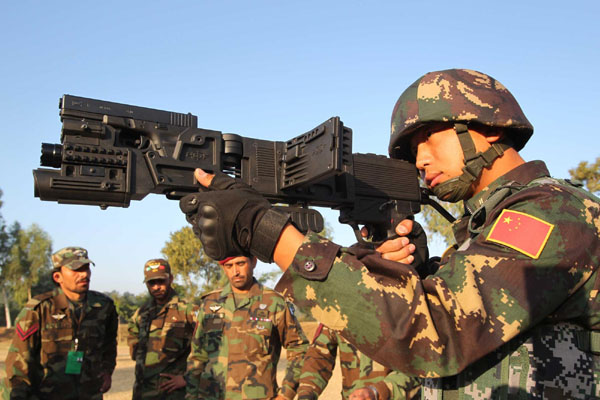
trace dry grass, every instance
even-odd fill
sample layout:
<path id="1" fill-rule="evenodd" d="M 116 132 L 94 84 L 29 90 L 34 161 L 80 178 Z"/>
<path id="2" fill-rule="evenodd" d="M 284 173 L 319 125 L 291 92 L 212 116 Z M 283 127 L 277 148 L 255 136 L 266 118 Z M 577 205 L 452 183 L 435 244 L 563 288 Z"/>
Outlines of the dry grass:
<path id="1" fill-rule="evenodd" d="M 123 340 L 123 335 L 120 335 L 120 343 L 118 347 L 117 365 L 112 378 L 112 389 L 103 397 L 107 400 L 125 400 L 131 399 L 132 392 L 131 392 L 134 380 L 134 362 L 130 359 L 128 349 Z M 331 400 L 341 399 L 341 375 L 338 361 L 331 380 L 320 398 Z M 5 363 L 9 342 L 11 335 L 0 328 L 0 378 L 5 378 Z M 308 339 L 312 339 L 317 324 L 309 322 L 302 325 Z M 282 353 L 281 361 L 278 367 L 278 380 L 281 381 L 286 364 L 285 353 L 285 349 Z"/>

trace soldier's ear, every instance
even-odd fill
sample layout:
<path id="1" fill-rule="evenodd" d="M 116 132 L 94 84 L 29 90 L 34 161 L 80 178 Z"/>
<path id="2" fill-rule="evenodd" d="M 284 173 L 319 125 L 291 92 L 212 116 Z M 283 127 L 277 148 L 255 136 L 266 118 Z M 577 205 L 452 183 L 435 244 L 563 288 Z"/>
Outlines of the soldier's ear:
<path id="1" fill-rule="evenodd" d="M 487 142 L 491 144 L 499 142 L 504 138 L 504 133 L 500 130 L 496 130 L 491 132 L 490 132 L 485 135 Z"/>
<path id="2" fill-rule="evenodd" d="M 62 281 L 62 275 L 60 271 L 61 270 L 56 270 L 52 273 L 52 277 L 54 281 L 56 284 L 60 284 Z"/>

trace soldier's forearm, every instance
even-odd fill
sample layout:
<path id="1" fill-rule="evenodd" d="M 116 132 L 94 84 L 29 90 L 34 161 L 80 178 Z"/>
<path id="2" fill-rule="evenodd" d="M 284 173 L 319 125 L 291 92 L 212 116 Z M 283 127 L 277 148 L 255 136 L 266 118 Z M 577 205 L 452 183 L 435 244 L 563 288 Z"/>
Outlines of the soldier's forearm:
<path id="1" fill-rule="evenodd" d="M 285 272 L 294 259 L 296 253 L 298 249 L 302 244 L 305 236 L 292 225 L 288 224 L 283 230 L 276 245 L 273 255 L 273 259 L 278 266 Z"/>

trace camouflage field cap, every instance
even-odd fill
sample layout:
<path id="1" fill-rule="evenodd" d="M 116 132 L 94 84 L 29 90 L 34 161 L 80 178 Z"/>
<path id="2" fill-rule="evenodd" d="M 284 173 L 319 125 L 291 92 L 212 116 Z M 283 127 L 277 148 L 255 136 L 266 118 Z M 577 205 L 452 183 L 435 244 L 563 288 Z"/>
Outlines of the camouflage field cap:
<path id="1" fill-rule="evenodd" d="M 144 266 L 144 283 L 156 279 L 168 279 L 171 273 L 171 269 L 169 264 L 167 260 L 163 259 L 150 259 Z"/>
<path id="2" fill-rule="evenodd" d="M 55 269 L 57 269 L 64 266 L 72 270 L 76 270 L 83 266 L 87 264 L 94 264 L 88 257 L 88 253 L 86 249 L 79 247 L 75 247 L 71 246 L 60 249 L 51 256 L 53 264 Z"/>
<path id="3" fill-rule="evenodd" d="M 486 126 L 503 128 L 510 135 L 515 149 L 520 150 L 533 134 L 533 127 L 527 119 L 514 97 L 502 84 L 487 74 L 471 70 L 461 69 L 450 69 L 441 71 L 430 72 L 421 77 L 402 93 L 393 110 L 391 121 L 391 136 L 389 146 L 389 157 L 413 160 L 408 143 L 411 134 L 426 125 L 436 123 L 453 123 L 478 124 Z"/>

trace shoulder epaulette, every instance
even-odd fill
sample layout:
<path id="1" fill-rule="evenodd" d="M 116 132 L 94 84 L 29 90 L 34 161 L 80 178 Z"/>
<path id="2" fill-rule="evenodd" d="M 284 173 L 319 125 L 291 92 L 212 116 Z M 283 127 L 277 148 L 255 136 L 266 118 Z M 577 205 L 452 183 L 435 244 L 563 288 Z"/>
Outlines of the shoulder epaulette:
<path id="1" fill-rule="evenodd" d="M 50 291 L 35 296 L 30 299 L 26 304 L 25 307 L 28 308 L 33 308 L 44 301 L 50 299 L 55 295 L 55 291 Z"/>
<path id="2" fill-rule="evenodd" d="M 263 287 L 263 294 L 266 294 L 274 297 L 279 298 L 287 302 L 289 302 L 282 294 L 274 290 L 267 287 Z"/>
<path id="3" fill-rule="evenodd" d="M 209 292 L 207 292 L 201 295 L 202 300 L 203 299 L 209 296 L 209 295 L 221 293 L 223 290 L 223 288 L 220 288 Z"/>
<path id="4" fill-rule="evenodd" d="M 107 295 L 103 293 L 95 291 L 90 290 L 89 292 L 88 290 L 88 301 L 91 302 L 110 303 L 114 303 L 112 299 Z"/>

